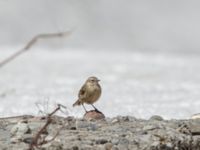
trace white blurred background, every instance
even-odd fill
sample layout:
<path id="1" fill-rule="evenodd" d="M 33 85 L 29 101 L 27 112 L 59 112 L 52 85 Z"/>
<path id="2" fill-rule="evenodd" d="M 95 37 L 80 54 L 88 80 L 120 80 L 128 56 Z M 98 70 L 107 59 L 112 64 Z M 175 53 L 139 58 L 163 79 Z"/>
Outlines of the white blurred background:
<path id="1" fill-rule="evenodd" d="M 77 94 L 81 86 L 85 81 L 87 77 L 94 75 L 101 79 L 101 84 L 103 89 L 102 98 L 95 104 L 106 116 L 111 117 L 118 115 L 130 115 L 143 118 L 148 118 L 153 115 L 160 115 L 167 119 L 174 118 L 189 118 L 192 114 L 199 113 L 200 97 L 200 52 L 200 28 L 200 14 L 200 1 L 172 0 L 165 1 L 155 0 L 151 1 L 121 0 L 57 0 L 0 0 L 0 61 L 1 61 L 24 46 L 31 38 L 40 33 L 47 33 L 67 31 L 72 30 L 71 36 L 60 39 L 41 40 L 28 52 L 0 69 L 0 117 L 5 116 L 27 114 L 38 114 L 38 109 L 34 103 L 49 103 L 49 112 L 56 103 L 61 103 L 67 106 L 69 111 L 69 115 L 82 116 L 84 112 L 81 107 L 74 108 L 70 107 L 77 98 Z M 92 108 L 88 106 L 88 110 Z"/>

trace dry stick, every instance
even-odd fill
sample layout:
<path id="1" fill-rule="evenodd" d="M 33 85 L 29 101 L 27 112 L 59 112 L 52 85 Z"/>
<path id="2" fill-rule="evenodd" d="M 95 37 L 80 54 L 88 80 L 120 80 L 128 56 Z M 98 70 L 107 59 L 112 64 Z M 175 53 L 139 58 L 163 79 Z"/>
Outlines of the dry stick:
<path id="1" fill-rule="evenodd" d="M 52 140 L 56 140 L 55 139 L 59 134 L 62 129 L 63 129 L 65 124 L 63 126 L 59 128 L 59 129 L 53 137 L 49 140 L 44 140 L 37 145 L 41 145 L 54 141 Z"/>
<path id="2" fill-rule="evenodd" d="M 65 32 L 53 33 L 49 33 L 41 34 L 37 35 L 30 40 L 25 46 L 25 47 L 15 53 L 1 62 L 0 63 L 0 68 L 2 67 L 17 57 L 23 53 L 29 50 L 30 50 L 31 47 L 40 39 L 45 39 L 52 38 L 61 37 L 59 38 L 70 35 L 71 33 L 71 31 L 67 31 Z"/>
<path id="3" fill-rule="evenodd" d="M 29 150 L 33 150 L 35 145 L 35 147 L 38 147 L 39 143 L 38 145 L 38 140 L 39 140 L 41 135 L 47 128 L 52 121 L 52 118 L 51 118 L 53 114 L 55 114 L 59 109 L 60 111 L 61 106 L 62 105 L 58 104 L 56 109 L 51 113 L 47 116 L 47 120 L 43 127 L 38 131 L 36 135 L 33 139 L 30 145 Z"/>

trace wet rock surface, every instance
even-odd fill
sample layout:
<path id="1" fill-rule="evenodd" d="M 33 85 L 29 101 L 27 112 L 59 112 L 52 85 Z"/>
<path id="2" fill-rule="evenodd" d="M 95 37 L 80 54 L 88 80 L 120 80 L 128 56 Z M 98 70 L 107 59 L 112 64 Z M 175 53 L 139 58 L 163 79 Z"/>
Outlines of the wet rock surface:
<path id="1" fill-rule="evenodd" d="M 106 118 L 98 120 L 93 119 L 89 121 L 89 120 L 71 117 L 65 117 L 54 116 L 52 123 L 48 126 L 47 131 L 41 135 L 50 140 L 56 135 L 57 131 L 61 130 L 55 139 L 40 146 L 36 149 L 47 150 L 187 150 L 200 150 L 200 120 L 165 120 L 159 116 L 153 116 L 148 120 L 139 119 L 129 116 L 119 116 L 112 118 Z M 1 119 L 0 132 L 0 149 L 7 150 L 27 150 L 31 141 L 38 131 L 45 123 L 47 119 L 38 117 L 32 118 L 26 118 L 26 121 L 14 118 L 6 119 Z"/>

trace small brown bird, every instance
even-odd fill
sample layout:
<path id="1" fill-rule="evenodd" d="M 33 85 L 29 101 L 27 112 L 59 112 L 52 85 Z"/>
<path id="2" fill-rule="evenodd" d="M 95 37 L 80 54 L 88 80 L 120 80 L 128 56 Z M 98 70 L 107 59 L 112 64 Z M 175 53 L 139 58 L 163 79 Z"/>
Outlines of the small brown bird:
<path id="1" fill-rule="evenodd" d="M 78 95 L 78 99 L 73 105 L 73 107 L 79 105 L 77 106 L 82 105 L 85 111 L 87 112 L 86 108 L 84 107 L 84 103 L 92 105 L 92 106 L 95 110 L 96 111 L 100 112 L 99 111 L 93 104 L 94 103 L 98 100 L 101 95 L 101 87 L 98 82 L 101 81 L 96 77 L 89 77 L 84 84 L 80 90 Z"/>

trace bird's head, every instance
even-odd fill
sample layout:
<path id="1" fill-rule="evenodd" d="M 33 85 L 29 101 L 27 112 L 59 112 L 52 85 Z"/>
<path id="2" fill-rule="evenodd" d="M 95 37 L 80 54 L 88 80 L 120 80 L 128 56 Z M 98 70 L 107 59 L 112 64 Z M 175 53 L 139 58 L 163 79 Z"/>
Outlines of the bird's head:
<path id="1" fill-rule="evenodd" d="M 98 84 L 99 80 L 100 81 L 97 77 L 91 76 L 93 77 L 89 77 L 86 82 L 90 84 Z"/>

